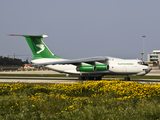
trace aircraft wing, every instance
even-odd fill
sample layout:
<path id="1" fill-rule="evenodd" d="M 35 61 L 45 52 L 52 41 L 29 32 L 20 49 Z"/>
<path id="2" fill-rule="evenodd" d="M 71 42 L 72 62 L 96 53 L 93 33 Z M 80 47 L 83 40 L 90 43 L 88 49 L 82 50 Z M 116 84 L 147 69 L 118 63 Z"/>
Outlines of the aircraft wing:
<path id="1" fill-rule="evenodd" d="M 66 59 L 63 59 L 59 61 L 51 62 L 47 62 L 43 63 L 33 64 L 34 65 L 48 65 L 63 64 L 71 64 L 78 65 L 82 63 L 85 63 L 92 64 L 96 62 L 103 62 L 109 59 L 106 57 L 91 57 L 93 58 L 88 58 L 74 59 L 70 60 Z"/>

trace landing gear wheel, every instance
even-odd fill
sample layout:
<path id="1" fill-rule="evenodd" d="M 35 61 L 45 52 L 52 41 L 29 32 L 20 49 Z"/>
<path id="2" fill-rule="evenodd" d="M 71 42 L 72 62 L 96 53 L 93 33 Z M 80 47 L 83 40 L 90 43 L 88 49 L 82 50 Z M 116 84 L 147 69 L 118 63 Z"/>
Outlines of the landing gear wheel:
<path id="1" fill-rule="evenodd" d="M 94 80 L 94 77 L 88 77 L 89 80 Z"/>
<path id="2" fill-rule="evenodd" d="M 102 77 L 96 77 L 96 80 L 102 80 Z"/>
<path id="3" fill-rule="evenodd" d="M 79 77 L 79 80 L 85 80 L 85 77 Z"/>
<path id="4" fill-rule="evenodd" d="M 126 81 L 130 81 L 130 77 L 125 77 L 124 80 Z"/>

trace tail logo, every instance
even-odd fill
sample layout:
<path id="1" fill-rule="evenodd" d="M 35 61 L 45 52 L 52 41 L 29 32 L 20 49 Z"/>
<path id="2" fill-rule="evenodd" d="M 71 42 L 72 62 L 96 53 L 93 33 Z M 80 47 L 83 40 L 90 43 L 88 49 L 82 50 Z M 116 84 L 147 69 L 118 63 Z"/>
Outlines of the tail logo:
<path id="1" fill-rule="evenodd" d="M 37 51 L 37 54 L 41 53 L 45 48 L 43 44 L 37 44 L 36 46 L 40 48 L 42 50 Z"/>

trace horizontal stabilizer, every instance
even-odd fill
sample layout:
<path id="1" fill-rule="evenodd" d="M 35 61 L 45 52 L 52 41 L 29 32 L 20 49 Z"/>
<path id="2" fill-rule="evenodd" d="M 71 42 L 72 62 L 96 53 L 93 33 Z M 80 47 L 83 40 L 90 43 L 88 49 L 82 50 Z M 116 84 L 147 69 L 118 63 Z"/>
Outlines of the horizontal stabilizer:
<path id="1" fill-rule="evenodd" d="M 8 36 L 17 36 L 30 37 L 36 37 L 47 38 L 49 36 L 47 35 L 24 35 L 12 34 L 8 34 Z"/>

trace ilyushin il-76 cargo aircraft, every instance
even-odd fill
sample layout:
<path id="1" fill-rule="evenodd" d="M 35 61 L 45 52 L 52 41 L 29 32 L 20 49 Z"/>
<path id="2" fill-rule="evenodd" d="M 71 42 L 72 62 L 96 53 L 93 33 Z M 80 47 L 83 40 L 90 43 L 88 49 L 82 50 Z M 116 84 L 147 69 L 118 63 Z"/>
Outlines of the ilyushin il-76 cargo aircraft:
<path id="1" fill-rule="evenodd" d="M 28 44 L 34 56 L 34 57 L 31 61 L 33 65 L 41 65 L 45 67 L 46 68 L 62 73 L 70 74 L 79 77 L 79 79 L 86 80 L 101 80 L 103 76 L 108 75 L 126 75 L 125 80 L 130 80 L 130 77 L 127 75 L 135 75 L 142 76 L 148 73 L 153 69 L 144 62 L 140 60 L 132 59 L 123 59 L 111 57 L 103 56 L 92 57 L 88 58 L 75 59 L 69 60 L 71 59 L 66 59 L 59 57 L 51 52 L 44 42 L 43 43 L 42 38 L 46 38 L 49 36 L 45 35 L 21 35 L 9 34 L 9 36 L 21 36 L 25 37 Z"/>

